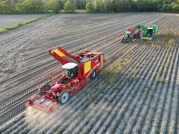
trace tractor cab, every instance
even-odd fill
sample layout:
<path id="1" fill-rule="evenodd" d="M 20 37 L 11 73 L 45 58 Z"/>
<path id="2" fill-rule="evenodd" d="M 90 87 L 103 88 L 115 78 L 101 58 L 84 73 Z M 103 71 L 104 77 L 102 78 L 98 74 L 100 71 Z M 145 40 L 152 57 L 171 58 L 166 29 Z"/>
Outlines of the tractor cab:
<path id="1" fill-rule="evenodd" d="M 78 65 L 75 63 L 68 63 L 64 65 L 61 67 L 65 69 L 65 73 L 66 77 L 72 79 L 70 78 L 74 78 L 78 76 Z"/>
<path id="2" fill-rule="evenodd" d="M 147 36 L 150 37 L 151 37 L 154 32 L 153 28 L 148 28 L 147 31 Z"/>
<path id="3" fill-rule="evenodd" d="M 129 38 L 129 34 L 125 34 L 125 38 Z"/>
<path id="4" fill-rule="evenodd" d="M 131 32 L 127 31 L 124 33 L 124 35 L 125 39 L 132 38 Z"/>

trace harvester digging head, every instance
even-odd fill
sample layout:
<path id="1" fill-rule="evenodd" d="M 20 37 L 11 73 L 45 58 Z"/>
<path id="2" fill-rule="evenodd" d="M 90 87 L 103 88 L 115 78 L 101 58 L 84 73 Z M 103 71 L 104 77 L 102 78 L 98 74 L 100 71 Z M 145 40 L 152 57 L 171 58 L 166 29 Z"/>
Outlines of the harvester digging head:
<path id="1" fill-rule="evenodd" d="M 48 99 L 47 99 L 44 97 L 33 95 L 32 95 L 30 99 L 29 97 L 28 104 L 28 105 L 41 109 L 45 111 L 50 112 L 54 110 L 57 104 L 58 103 L 52 100 Z"/>

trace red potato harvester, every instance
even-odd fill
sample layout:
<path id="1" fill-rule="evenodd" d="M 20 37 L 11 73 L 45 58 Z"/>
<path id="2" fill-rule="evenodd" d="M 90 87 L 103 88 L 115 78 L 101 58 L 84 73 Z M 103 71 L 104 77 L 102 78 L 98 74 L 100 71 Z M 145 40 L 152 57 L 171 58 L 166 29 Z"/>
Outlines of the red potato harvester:
<path id="1" fill-rule="evenodd" d="M 49 53 L 56 59 L 61 63 L 64 65 L 62 67 L 65 71 L 65 73 L 62 73 L 62 77 L 58 78 L 55 81 L 54 79 L 50 77 L 53 82 L 54 80 L 55 84 L 52 88 L 49 84 L 42 85 L 44 86 L 38 88 L 39 94 L 39 96 L 33 95 L 29 98 L 27 104 L 34 107 L 39 108 L 48 112 L 49 112 L 53 111 L 59 101 L 62 104 L 66 103 L 69 99 L 71 95 L 72 96 L 79 91 L 82 87 L 83 86 L 85 86 L 85 79 L 89 77 L 93 80 L 96 76 L 96 73 L 104 68 L 104 61 L 105 63 L 104 53 L 88 51 L 84 51 L 76 55 L 75 56 L 71 55 L 63 49 L 59 47 L 55 50 L 49 50 Z"/>

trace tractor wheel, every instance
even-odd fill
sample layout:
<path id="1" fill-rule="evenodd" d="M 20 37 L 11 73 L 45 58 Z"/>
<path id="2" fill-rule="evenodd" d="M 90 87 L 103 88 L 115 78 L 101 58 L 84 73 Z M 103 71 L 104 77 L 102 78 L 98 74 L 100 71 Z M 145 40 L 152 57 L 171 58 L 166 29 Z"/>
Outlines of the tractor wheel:
<path id="1" fill-rule="evenodd" d="M 138 35 L 138 38 L 140 38 L 140 33 L 136 34 Z"/>
<path id="2" fill-rule="evenodd" d="M 121 40 L 122 44 L 124 42 L 124 38 L 122 38 Z"/>
<path id="3" fill-rule="evenodd" d="M 138 34 L 137 35 L 136 33 L 135 38 L 138 38 Z"/>
<path id="4" fill-rule="evenodd" d="M 90 78 L 93 79 L 96 77 L 96 70 L 95 70 L 91 73 Z"/>
<path id="5" fill-rule="evenodd" d="M 127 40 L 127 43 L 131 42 L 130 41 L 129 37 Z"/>
<path id="6" fill-rule="evenodd" d="M 50 85 L 48 84 L 46 84 L 42 86 L 41 89 L 41 90 L 46 91 L 46 90 L 50 90 Z M 45 95 L 47 93 L 41 92 L 39 90 L 39 95 Z"/>
<path id="7" fill-rule="evenodd" d="M 132 38 L 130 38 L 130 42 L 132 42 Z"/>
<path id="8" fill-rule="evenodd" d="M 65 91 L 62 91 L 58 99 L 58 101 L 62 104 L 66 103 L 70 97 L 70 95 L 68 91 L 67 90 L 63 90 Z"/>

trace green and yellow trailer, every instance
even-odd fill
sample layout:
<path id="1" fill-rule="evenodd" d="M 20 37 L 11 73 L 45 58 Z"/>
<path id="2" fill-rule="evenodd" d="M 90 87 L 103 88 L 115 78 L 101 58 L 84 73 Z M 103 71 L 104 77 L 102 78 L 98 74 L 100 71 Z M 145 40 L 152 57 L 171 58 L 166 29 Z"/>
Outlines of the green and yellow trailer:
<path id="1" fill-rule="evenodd" d="M 144 30 L 144 33 L 140 38 L 144 40 L 152 40 L 154 36 L 155 37 L 157 35 L 158 31 L 158 25 L 151 25 L 146 28 L 142 25 L 140 24 L 136 25 Z"/>

